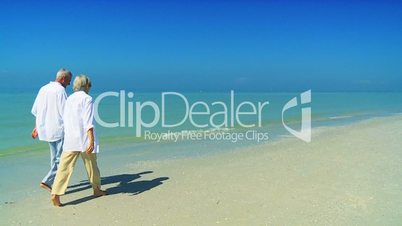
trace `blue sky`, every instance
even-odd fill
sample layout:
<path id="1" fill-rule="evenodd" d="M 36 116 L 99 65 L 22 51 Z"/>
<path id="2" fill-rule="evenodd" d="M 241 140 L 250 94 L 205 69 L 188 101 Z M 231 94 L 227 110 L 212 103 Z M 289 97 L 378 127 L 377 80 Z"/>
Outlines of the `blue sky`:
<path id="1" fill-rule="evenodd" d="M 90 76 L 94 83 L 94 90 L 108 90 L 129 89 L 135 91 L 224 91 L 232 89 L 240 91 L 299 91 L 309 89 L 320 91 L 402 91 L 402 4 L 397 1 L 321 1 L 207 1 L 64 1 L 0 1 L 0 75 L 3 81 L 0 85 L 2 91 L 37 91 L 38 87 L 52 79 L 60 67 L 66 67 L 76 74 L 84 73 Z M 12 76 L 13 82 L 4 82 Z"/>

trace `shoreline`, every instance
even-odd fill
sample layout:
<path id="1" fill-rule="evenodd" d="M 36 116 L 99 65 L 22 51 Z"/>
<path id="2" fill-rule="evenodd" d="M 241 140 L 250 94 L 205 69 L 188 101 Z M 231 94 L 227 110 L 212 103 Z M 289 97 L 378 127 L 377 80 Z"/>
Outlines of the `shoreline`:
<path id="1" fill-rule="evenodd" d="M 180 143 L 190 142 L 194 142 L 198 145 L 203 142 L 208 144 L 208 140 L 179 140 L 178 142 L 166 141 L 158 142 L 147 140 L 142 137 L 138 138 L 133 135 L 131 136 L 126 135 L 122 136 L 114 136 L 100 137 L 102 148 L 102 152 L 109 152 L 108 148 L 112 150 L 114 145 L 122 145 L 131 148 L 144 145 L 157 145 L 161 144 L 174 145 L 180 145 Z M 328 117 L 326 120 L 321 119 L 312 120 L 312 131 L 323 128 L 334 128 L 342 126 L 352 125 L 370 120 L 380 118 L 394 117 L 402 114 L 402 113 L 387 113 L 389 114 L 381 115 L 374 114 L 352 115 Z M 14 147 L 1 150 L 0 155 L 0 161 L 3 159 L 16 157 L 43 156 L 48 156 L 47 148 L 48 149 L 47 143 L 42 141 L 35 141 L 35 144 Z M 247 129 L 271 133 L 271 130 L 275 131 L 276 135 L 272 137 L 271 135 L 266 142 L 245 142 L 240 146 L 245 147 L 250 146 L 256 146 L 277 141 L 293 135 L 287 133 L 281 126 L 281 123 L 277 124 L 273 123 L 273 127 L 267 126 Z M 246 130 L 243 128 L 222 128 L 221 131 L 242 133 Z M 230 145 L 230 141 L 217 141 L 224 143 L 222 145 L 229 144 L 227 149 L 234 149 Z M 184 130 L 182 131 L 174 131 L 170 133 L 183 133 L 183 131 L 200 131 L 198 130 Z M 206 132 L 217 130 L 217 129 L 210 128 L 201 131 Z M 162 134 L 165 132 L 154 132 Z"/>

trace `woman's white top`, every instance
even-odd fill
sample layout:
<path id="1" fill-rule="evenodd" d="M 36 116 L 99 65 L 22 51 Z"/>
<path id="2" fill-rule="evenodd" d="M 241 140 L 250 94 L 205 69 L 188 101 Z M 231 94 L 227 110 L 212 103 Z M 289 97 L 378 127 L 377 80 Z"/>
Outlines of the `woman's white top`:
<path id="1" fill-rule="evenodd" d="M 42 87 L 39 91 L 32 108 L 31 112 L 36 118 L 35 124 L 38 134 L 39 139 L 43 141 L 52 142 L 59 140 L 63 138 L 63 122 L 62 117 L 66 99 L 67 99 L 67 95 L 63 86 L 58 82 L 51 82 Z"/>
<path id="2" fill-rule="evenodd" d="M 89 143 L 89 139 L 87 133 L 89 129 L 93 128 L 94 142 L 94 149 L 93 153 L 99 153 L 99 147 L 96 135 L 94 117 L 94 108 L 93 101 L 92 97 L 87 94 L 83 91 L 77 91 L 68 97 L 65 105 L 63 117 L 64 127 L 64 138 L 63 151 L 69 152 L 76 151 L 85 152 L 87 148 Z"/>

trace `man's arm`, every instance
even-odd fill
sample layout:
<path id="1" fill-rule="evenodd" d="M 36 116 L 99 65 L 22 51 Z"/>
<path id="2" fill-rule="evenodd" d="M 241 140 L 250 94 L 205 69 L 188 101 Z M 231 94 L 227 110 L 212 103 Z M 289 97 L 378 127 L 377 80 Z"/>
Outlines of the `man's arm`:
<path id="1" fill-rule="evenodd" d="M 36 119 L 37 115 L 37 108 L 38 102 L 42 95 L 42 88 L 41 88 L 38 93 L 35 99 L 34 103 L 32 107 L 31 112 L 35 117 Z M 36 124 L 31 133 L 32 138 L 35 139 L 38 137 L 37 129 L 36 128 Z"/>

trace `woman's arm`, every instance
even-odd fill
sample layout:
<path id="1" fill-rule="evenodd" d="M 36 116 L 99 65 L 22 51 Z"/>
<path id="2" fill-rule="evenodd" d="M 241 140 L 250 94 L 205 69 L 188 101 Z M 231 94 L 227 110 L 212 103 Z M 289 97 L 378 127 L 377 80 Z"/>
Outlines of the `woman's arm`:
<path id="1" fill-rule="evenodd" d="M 89 141 L 88 148 L 87 146 L 86 152 L 87 154 L 91 154 L 93 152 L 94 148 L 94 141 L 93 128 L 90 128 L 87 132 L 88 137 Z"/>

